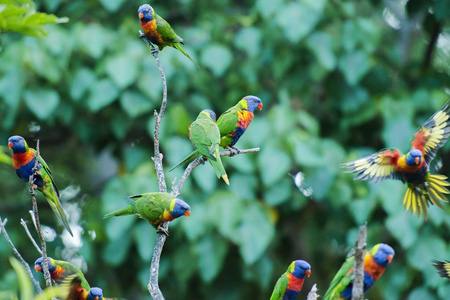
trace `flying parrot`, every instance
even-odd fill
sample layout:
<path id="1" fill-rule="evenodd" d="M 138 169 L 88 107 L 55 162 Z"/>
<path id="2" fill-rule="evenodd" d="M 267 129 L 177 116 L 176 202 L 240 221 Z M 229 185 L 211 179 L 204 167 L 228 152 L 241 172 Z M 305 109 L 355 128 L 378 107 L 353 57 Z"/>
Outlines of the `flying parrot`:
<path id="1" fill-rule="evenodd" d="M 199 68 L 200 68 L 198 64 L 188 55 L 182 47 L 181 44 L 183 44 L 184 46 L 183 39 L 176 34 L 168 22 L 155 13 L 154 9 L 148 4 L 144 4 L 139 7 L 138 11 L 139 21 L 144 33 L 150 40 L 153 44 L 157 45 L 160 51 L 165 47 L 168 46 L 172 47 L 178 50 L 188 58 Z"/>
<path id="2" fill-rule="evenodd" d="M 443 146 L 447 140 L 450 134 L 450 122 L 449 118 L 450 110 L 450 100 L 443 107 L 434 114 L 420 127 L 416 131 L 411 141 L 411 150 L 407 153 L 403 155 L 398 149 L 392 148 L 383 150 L 361 159 L 343 164 L 342 167 L 351 169 L 345 173 L 357 173 L 355 179 L 368 180 L 371 182 L 378 182 L 388 179 L 397 179 L 407 184 L 407 189 L 403 201 L 406 210 L 411 209 L 412 215 L 417 211 L 419 218 L 422 212 L 427 220 L 427 208 L 429 204 L 437 205 L 439 208 L 444 209 L 440 201 L 449 202 L 443 194 L 449 194 L 450 192 L 446 187 L 450 185 L 446 180 L 447 176 L 429 173 L 429 166 L 439 148 Z"/>
<path id="3" fill-rule="evenodd" d="M 56 284 L 60 284 L 68 277 L 72 275 L 77 275 L 79 281 L 82 288 L 89 290 L 90 286 L 84 276 L 83 272 L 78 268 L 72 264 L 68 262 L 61 260 L 55 260 L 49 257 L 47 257 L 48 264 L 49 270 L 51 277 L 55 282 Z M 44 260 L 42 256 L 35 261 L 34 269 L 38 272 L 44 272 L 43 269 L 44 268 L 43 264 Z"/>
<path id="4" fill-rule="evenodd" d="M 195 150 L 179 163 L 170 170 L 172 170 L 195 158 L 199 155 L 202 155 L 207 158 L 214 170 L 218 178 L 222 177 L 226 184 L 229 185 L 228 177 L 222 163 L 219 153 L 220 132 L 216 124 L 215 125 L 216 115 L 212 110 L 206 109 L 201 111 L 196 120 L 189 126 L 189 137 L 196 150 Z"/>
<path id="5" fill-rule="evenodd" d="M 364 293 L 371 288 L 375 282 L 383 273 L 392 260 L 395 253 L 393 249 L 388 244 L 379 243 L 366 253 L 364 260 Z M 332 300 L 351 299 L 352 295 L 353 279 L 353 274 L 354 256 L 350 256 L 346 260 L 332 280 L 328 289 L 323 298 L 323 300 Z"/>
<path id="6" fill-rule="evenodd" d="M 302 260 L 294 260 L 289 266 L 286 272 L 280 276 L 276 284 L 271 297 L 270 300 L 292 300 L 296 298 L 301 290 L 304 282 L 305 275 L 309 277 L 311 273 L 311 266 L 306 261 Z"/>
<path id="7" fill-rule="evenodd" d="M 34 184 L 39 191 L 43 193 L 56 216 L 59 218 L 69 233 L 73 236 L 72 232 L 69 225 L 67 217 L 61 205 L 59 198 L 59 192 L 52 177 L 50 169 L 42 157 L 43 156 L 39 156 L 37 167 L 37 175 L 34 179 Z M 8 138 L 8 146 L 12 151 L 13 167 L 19 177 L 26 182 L 29 182 L 29 177 L 33 174 L 33 170 L 36 162 L 36 151 L 28 146 L 24 138 L 16 135 Z"/>
<path id="8" fill-rule="evenodd" d="M 177 199 L 173 194 L 162 192 L 153 192 L 151 193 L 147 193 L 140 195 L 131 196 L 129 197 L 132 203 L 128 206 L 105 215 L 104 218 L 109 218 L 114 216 L 135 215 L 147 221 L 155 228 L 168 235 L 168 232 L 159 225 L 164 222 L 169 222 L 183 215 L 190 217 L 190 207 L 187 203 L 180 199 Z"/>
<path id="9" fill-rule="evenodd" d="M 444 278 L 450 279 L 450 261 L 435 261 L 434 260 L 433 265 L 437 270 L 440 276 Z"/>
<path id="10" fill-rule="evenodd" d="M 239 139 L 244 133 L 250 124 L 254 116 L 253 112 L 257 109 L 261 110 L 263 108 L 263 104 L 259 98 L 255 96 L 246 96 L 240 100 L 237 104 L 226 111 L 219 117 L 217 121 L 217 125 L 219 129 L 221 138 L 220 142 L 220 146 L 224 148 L 230 148 L 235 150 L 239 153 L 237 149 L 233 147 Z"/>

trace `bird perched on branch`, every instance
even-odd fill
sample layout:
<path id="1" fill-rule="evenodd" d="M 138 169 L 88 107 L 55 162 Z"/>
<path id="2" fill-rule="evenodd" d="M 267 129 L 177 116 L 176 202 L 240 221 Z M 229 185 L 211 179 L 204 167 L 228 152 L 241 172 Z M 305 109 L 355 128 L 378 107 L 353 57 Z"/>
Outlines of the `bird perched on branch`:
<path id="1" fill-rule="evenodd" d="M 263 107 L 261 100 L 255 96 L 246 96 L 240 100 L 237 104 L 221 114 L 217 121 L 217 125 L 219 129 L 221 138 L 220 141 L 220 146 L 229 149 L 234 149 L 238 154 L 239 150 L 233 147 L 249 126 L 253 118 L 255 109 L 261 110 Z"/>
<path id="2" fill-rule="evenodd" d="M 388 244 L 379 243 L 366 253 L 364 260 L 364 292 L 370 289 L 378 278 L 382 275 L 386 268 L 391 262 L 395 253 L 393 249 Z M 353 281 L 353 274 L 354 256 L 350 256 L 346 260 L 332 280 L 328 289 L 323 298 L 323 300 L 332 300 L 351 299 L 352 295 Z"/>
<path id="3" fill-rule="evenodd" d="M 407 189 L 403 201 L 406 210 L 411 209 L 412 215 L 417 211 L 419 218 L 422 212 L 427 220 L 427 209 L 429 204 L 433 204 L 444 210 L 440 201 L 448 202 L 445 195 L 450 193 L 446 187 L 450 185 L 446 180 L 447 176 L 429 173 L 429 166 L 435 155 L 438 149 L 442 147 L 448 139 L 450 132 L 450 122 L 449 118 L 450 110 L 450 100 L 443 107 L 434 114 L 421 126 L 416 131 L 411 141 L 411 149 L 407 154 L 402 154 L 399 150 L 392 148 L 383 150 L 361 159 L 343 164 L 342 167 L 351 169 L 346 173 L 357 173 L 355 179 L 368 180 L 371 182 L 378 182 L 388 179 L 397 179 L 407 184 Z"/>
<path id="4" fill-rule="evenodd" d="M 104 218 L 109 218 L 115 216 L 135 215 L 147 221 L 155 228 L 161 231 L 168 236 L 168 232 L 159 225 L 164 222 L 169 222 L 183 215 L 190 217 L 190 207 L 187 203 L 180 199 L 177 199 L 173 194 L 162 192 L 153 192 L 151 193 L 147 193 L 140 195 L 130 196 L 131 203 L 132 204 L 124 208 L 114 211 L 104 216 Z"/>
<path id="5" fill-rule="evenodd" d="M 76 275 L 71 275 L 64 280 L 62 284 L 66 289 L 67 293 L 63 300 L 113 300 L 113 298 L 104 298 L 102 289 L 98 287 L 94 287 L 86 289 L 82 285 L 81 279 Z"/>
<path id="6" fill-rule="evenodd" d="M 48 266 L 50 275 L 56 284 L 60 284 L 68 277 L 72 275 L 76 275 L 80 282 L 81 287 L 89 291 L 90 286 L 84 276 L 83 272 L 78 268 L 72 264 L 68 262 L 61 260 L 55 260 L 50 257 L 47 257 Z M 44 265 L 43 267 L 44 260 L 42 256 L 35 261 L 34 268 L 37 272 L 43 272 Z"/>
<path id="7" fill-rule="evenodd" d="M 305 276 L 310 276 L 311 272 L 311 266 L 306 261 L 302 260 L 294 260 L 289 266 L 286 272 L 280 276 L 276 284 L 271 297 L 270 300 L 294 300 L 298 295 L 302 288 Z"/>
<path id="8" fill-rule="evenodd" d="M 154 9 L 148 4 L 144 4 L 139 7 L 138 11 L 139 21 L 145 35 L 150 39 L 151 43 L 157 45 L 160 51 L 165 47 L 168 46 L 172 47 L 178 50 L 188 58 L 199 68 L 200 68 L 198 64 L 188 55 L 182 47 L 181 44 L 183 44 L 184 46 L 183 39 L 176 34 L 168 22 L 155 13 Z"/>
<path id="9" fill-rule="evenodd" d="M 222 177 L 226 184 L 229 185 L 228 177 L 222 163 L 219 152 L 220 134 L 219 129 L 215 123 L 216 119 L 215 113 L 212 110 L 206 109 L 201 111 L 196 120 L 189 126 L 189 137 L 196 150 L 195 150 L 179 163 L 170 170 L 172 170 L 195 158 L 199 155 L 203 155 L 209 162 L 213 168 L 218 178 Z"/>
<path id="10" fill-rule="evenodd" d="M 450 279 L 450 261 L 436 261 L 436 259 L 433 263 L 433 265 L 437 270 L 440 276 L 444 278 Z"/>
<path id="11" fill-rule="evenodd" d="M 67 217 L 61 205 L 59 197 L 59 192 L 52 177 L 50 169 L 42 157 L 43 156 L 39 156 L 37 166 L 36 163 L 36 150 L 29 148 L 24 138 L 20 136 L 16 135 L 8 138 L 8 146 L 12 151 L 13 167 L 19 177 L 26 182 L 29 182 L 29 179 L 33 172 L 35 165 L 37 169 L 37 173 L 34 179 L 34 186 L 36 186 L 39 191 L 43 193 L 56 216 L 63 224 L 69 233 L 73 236 L 72 232 L 69 225 Z"/>

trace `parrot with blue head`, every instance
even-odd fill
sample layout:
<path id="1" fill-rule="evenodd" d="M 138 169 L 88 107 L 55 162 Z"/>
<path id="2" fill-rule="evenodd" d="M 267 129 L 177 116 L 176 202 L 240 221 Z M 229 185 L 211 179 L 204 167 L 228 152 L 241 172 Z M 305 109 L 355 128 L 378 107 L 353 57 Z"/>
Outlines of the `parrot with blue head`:
<path id="1" fill-rule="evenodd" d="M 275 286 L 272 294 L 270 300 L 293 300 L 297 297 L 301 290 L 303 285 L 305 276 L 309 277 L 311 273 L 311 267 L 309 263 L 303 260 L 294 260 L 289 266 L 286 272 L 280 276 Z"/>

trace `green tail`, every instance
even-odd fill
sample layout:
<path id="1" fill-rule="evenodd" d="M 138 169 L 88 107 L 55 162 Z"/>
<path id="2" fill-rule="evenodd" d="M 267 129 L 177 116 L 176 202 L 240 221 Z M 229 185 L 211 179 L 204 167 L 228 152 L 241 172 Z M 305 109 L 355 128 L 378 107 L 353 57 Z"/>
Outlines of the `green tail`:
<path id="1" fill-rule="evenodd" d="M 54 213 L 63 224 L 67 231 L 69 232 L 72 237 L 74 235 L 73 234 L 70 228 L 68 220 L 66 215 L 63 209 L 58 196 L 55 191 L 51 182 L 46 182 L 42 187 L 38 187 L 38 191 L 39 190 L 43 193 L 52 209 Z"/>
<path id="2" fill-rule="evenodd" d="M 200 69 L 200 67 L 185 51 L 182 47 L 180 43 L 175 43 L 174 42 L 173 47 L 177 49 L 193 62 L 197 67 L 198 68 Z"/>
<path id="3" fill-rule="evenodd" d="M 218 178 L 222 177 L 222 179 L 227 183 L 225 184 L 229 185 L 229 181 L 225 170 L 221 161 L 218 145 L 217 144 L 217 148 L 211 153 L 215 158 L 217 160 L 208 159 L 208 160 L 213 168 Z"/>
<path id="4" fill-rule="evenodd" d="M 102 218 L 104 219 L 116 216 L 121 216 L 135 214 L 136 212 L 132 205 L 128 205 L 130 206 L 125 207 L 107 214 Z"/>
<path id="5" fill-rule="evenodd" d="M 179 163 L 175 166 L 170 169 L 169 172 L 182 165 L 194 159 L 198 156 L 199 153 L 198 150 L 195 150 L 186 157 Z"/>

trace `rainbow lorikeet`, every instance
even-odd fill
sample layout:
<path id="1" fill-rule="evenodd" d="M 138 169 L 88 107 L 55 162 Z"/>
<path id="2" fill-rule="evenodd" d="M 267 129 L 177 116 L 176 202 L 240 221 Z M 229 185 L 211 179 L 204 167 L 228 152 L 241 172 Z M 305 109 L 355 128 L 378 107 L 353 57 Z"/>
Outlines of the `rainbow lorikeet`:
<path id="1" fill-rule="evenodd" d="M 434 261 L 433 264 L 434 266 L 437 270 L 440 276 L 444 278 L 450 279 L 450 261 Z"/>
<path id="2" fill-rule="evenodd" d="M 244 133 L 250 124 L 254 116 L 253 112 L 257 109 L 261 110 L 263 108 L 263 104 L 259 98 L 255 96 L 246 96 L 240 100 L 237 104 L 226 111 L 219 117 L 217 121 L 217 125 L 219 129 L 221 138 L 220 142 L 220 146 L 224 148 L 229 148 L 239 151 L 233 147 L 239 139 Z"/>
<path id="3" fill-rule="evenodd" d="M 364 293 L 371 288 L 375 282 L 383 273 L 392 260 L 395 253 L 393 249 L 388 244 L 379 243 L 366 253 L 364 260 Z M 350 256 L 346 260 L 332 280 L 328 289 L 323 298 L 323 300 L 351 299 L 352 295 L 353 279 L 353 274 L 354 256 Z"/>
<path id="4" fill-rule="evenodd" d="M 83 272 L 78 268 L 72 264 L 68 262 L 61 260 L 55 260 L 49 257 L 47 257 L 48 264 L 49 270 L 50 275 L 56 284 L 60 284 L 68 277 L 75 274 L 78 278 L 81 287 L 89 291 L 90 286 L 84 276 Z M 43 263 L 44 261 L 42 256 L 35 261 L 35 265 L 34 267 L 37 272 L 43 272 Z"/>
<path id="5" fill-rule="evenodd" d="M 177 199 L 173 194 L 162 192 L 153 192 L 151 193 L 147 193 L 140 195 L 131 196 L 129 197 L 132 203 L 128 206 L 105 215 L 104 218 L 109 218 L 115 216 L 121 216 L 134 214 L 147 221 L 155 228 L 168 235 L 168 232 L 159 225 L 164 222 L 169 222 L 183 215 L 190 217 L 190 207 L 187 203 L 180 199 Z"/>
<path id="6" fill-rule="evenodd" d="M 207 158 L 214 170 L 218 178 L 222 177 L 226 184 L 229 185 L 228 177 L 222 163 L 219 153 L 220 132 L 216 124 L 215 125 L 216 115 L 212 110 L 206 109 L 201 111 L 196 120 L 189 126 L 189 137 L 196 150 L 195 150 L 179 163 L 170 170 L 172 170 L 193 159 L 200 155 L 202 155 Z"/>
<path id="7" fill-rule="evenodd" d="M 310 276 L 311 272 L 311 266 L 306 261 L 302 260 L 294 260 L 289 266 L 286 272 L 280 276 L 276 284 L 271 297 L 270 300 L 291 300 L 295 299 L 298 295 L 302 288 L 305 276 Z"/>
<path id="8" fill-rule="evenodd" d="M 61 205 L 59 198 L 59 192 L 52 177 L 50 169 L 42 157 L 43 156 L 39 156 L 37 167 L 38 171 L 34 179 L 34 184 L 39 191 L 43 193 L 56 216 L 59 218 L 69 233 L 73 236 L 72 232 L 69 225 L 67 217 Z M 8 146 L 12 151 L 13 167 L 19 177 L 26 182 L 29 182 L 29 177 L 33 174 L 33 170 L 36 162 L 36 151 L 28 146 L 24 138 L 16 135 L 8 138 Z"/>
<path id="9" fill-rule="evenodd" d="M 387 179 L 397 179 L 407 184 L 407 189 L 403 201 L 406 210 L 411 209 L 412 215 L 417 211 L 419 218 L 422 212 L 427 220 L 427 208 L 429 204 L 437 205 L 439 208 L 444 209 L 440 201 L 449 202 L 443 194 L 449 194 L 450 192 L 446 187 L 450 185 L 446 180 L 447 176 L 429 173 L 429 166 L 439 148 L 443 146 L 447 140 L 450 134 L 450 122 L 449 118 L 450 110 L 450 100 L 442 108 L 435 113 L 423 124 L 416 131 L 411 141 L 412 150 L 403 155 L 399 150 L 392 148 L 383 150 L 361 159 L 351 162 L 343 164 L 341 167 L 350 168 L 347 173 L 357 173 L 356 179 L 366 180 L 368 179 L 372 182 L 378 182 Z"/>
<path id="10" fill-rule="evenodd" d="M 138 11 L 139 21 L 144 33 L 150 40 L 153 44 L 157 45 L 160 51 L 165 47 L 168 46 L 172 47 L 178 50 L 188 58 L 199 68 L 200 68 L 198 64 L 188 55 L 182 47 L 181 44 L 185 45 L 182 38 L 177 35 L 168 22 L 155 13 L 154 9 L 148 4 L 144 4 L 139 7 Z"/>
<path id="11" fill-rule="evenodd" d="M 104 298 L 102 289 L 98 287 L 94 287 L 86 289 L 82 285 L 80 277 L 76 275 L 71 275 L 65 279 L 62 285 L 67 288 L 67 295 L 63 298 L 66 300 L 108 300 L 111 298 Z"/>

